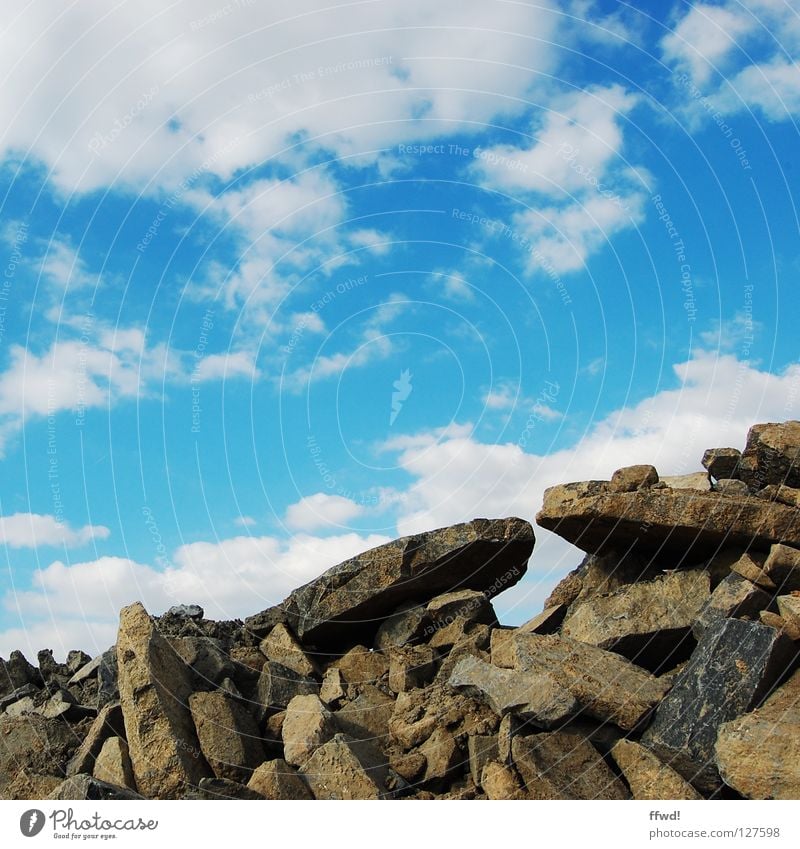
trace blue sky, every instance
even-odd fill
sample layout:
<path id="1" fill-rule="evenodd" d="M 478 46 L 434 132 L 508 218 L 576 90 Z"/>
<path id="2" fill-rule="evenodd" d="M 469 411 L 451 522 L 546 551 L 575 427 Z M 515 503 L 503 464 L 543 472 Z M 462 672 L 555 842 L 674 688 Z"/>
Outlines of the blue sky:
<path id="1" fill-rule="evenodd" d="M 155 613 L 177 602 L 200 602 L 215 619 L 256 613 L 345 556 L 395 537 L 481 516 L 535 516 L 547 485 L 601 476 L 631 462 L 654 462 L 663 475 L 694 472 L 705 447 L 743 444 L 750 423 L 798 417 L 798 151 L 800 7 L 796 0 L 700 3 L 540 2 L 381 0 L 330 5 L 314 0 L 283 6 L 257 1 L 68 3 L 56 18 L 44 6 L 11 0 L 0 42 L 2 241 L 0 302 L 0 649 L 102 650 L 113 641 L 118 607 L 139 598 Z M 496 602 L 507 622 L 525 621 L 580 553 L 541 530 L 527 579 Z"/>

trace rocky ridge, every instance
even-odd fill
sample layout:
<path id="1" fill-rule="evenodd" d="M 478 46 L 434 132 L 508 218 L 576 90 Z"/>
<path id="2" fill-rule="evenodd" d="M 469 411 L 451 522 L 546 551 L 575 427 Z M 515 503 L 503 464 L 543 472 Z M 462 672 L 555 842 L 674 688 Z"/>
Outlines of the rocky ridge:
<path id="1" fill-rule="evenodd" d="M 536 521 L 584 550 L 585 560 L 554 589 L 540 614 L 517 629 L 499 624 L 491 600 L 523 578 L 534 547 L 534 528 L 521 518 L 483 519 L 401 539 L 363 553 L 296 590 L 282 603 L 242 621 L 210 622 L 197 605 L 182 605 L 154 618 L 138 603 L 122 609 L 117 644 L 95 659 L 75 650 L 60 664 L 44 649 L 33 666 L 19 651 L 0 661 L 0 797 L 18 799 L 613 799 L 800 798 L 800 422 L 751 427 L 744 450 L 712 448 L 701 459 L 706 472 L 662 479 L 652 465 L 619 469 L 610 480 L 573 483 L 548 489 Z"/>

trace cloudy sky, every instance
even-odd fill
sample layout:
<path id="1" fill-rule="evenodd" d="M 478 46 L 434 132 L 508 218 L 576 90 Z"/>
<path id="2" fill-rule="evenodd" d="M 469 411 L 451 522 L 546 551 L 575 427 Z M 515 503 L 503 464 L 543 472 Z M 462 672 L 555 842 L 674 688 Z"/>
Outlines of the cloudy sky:
<path id="1" fill-rule="evenodd" d="M 798 417 L 798 163 L 800 4 L 797 0 L 644 3 L 582 0 L 361 0 L 357 2 L 242 0 L 76 0 L 58 5 L 5 0 L 0 42 L 0 204 L 0 650 L 103 650 L 113 641 L 118 608 L 139 598 L 155 613 L 177 602 L 200 603 L 214 619 L 244 616 L 280 601 L 288 591 L 353 553 L 397 536 L 483 516 L 519 515 L 532 521 L 547 485 L 609 474 L 629 462 L 654 462 L 663 475 L 693 472 L 707 446 L 742 446 L 750 423 Z M 507 622 L 533 616 L 558 577 L 579 563 L 580 553 L 541 530 L 527 579 L 495 603 Z"/>

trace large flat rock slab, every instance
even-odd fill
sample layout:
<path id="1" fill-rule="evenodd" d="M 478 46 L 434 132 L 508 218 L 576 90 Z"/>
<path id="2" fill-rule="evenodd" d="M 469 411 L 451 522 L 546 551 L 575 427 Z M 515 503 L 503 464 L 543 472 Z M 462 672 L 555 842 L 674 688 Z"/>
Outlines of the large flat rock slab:
<path id="1" fill-rule="evenodd" d="M 291 628 L 302 642 L 328 644 L 356 639 L 361 633 L 373 636 L 383 621 L 403 603 L 428 599 L 446 592 L 466 589 L 484 591 L 489 598 L 514 585 L 523 577 L 534 543 L 534 533 L 530 523 L 518 518 L 476 519 L 470 522 L 403 538 L 365 552 L 329 570 L 313 581 L 294 591 L 282 605 Z"/>
<path id="2" fill-rule="evenodd" d="M 768 551 L 771 544 L 781 542 L 800 548 L 800 514 L 793 507 L 747 495 L 733 496 L 689 490 L 651 489 L 632 492 L 610 492 L 602 482 L 587 482 L 553 487 L 545 491 L 543 508 L 535 517 L 539 525 L 554 532 L 588 553 L 634 550 L 673 559 L 673 567 L 712 556 L 723 546 L 737 547 Z"/>

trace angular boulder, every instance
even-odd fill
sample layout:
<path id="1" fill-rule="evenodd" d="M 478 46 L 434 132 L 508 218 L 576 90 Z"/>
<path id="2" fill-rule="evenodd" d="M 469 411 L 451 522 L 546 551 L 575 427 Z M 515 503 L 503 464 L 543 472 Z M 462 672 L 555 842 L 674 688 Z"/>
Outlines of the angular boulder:
<path id="1" fill-rule="evenodd" d="M 707 628 L 716 622 L 728 618 L 744 618 L 757 619 L 760 611 L 768 608 L 772 596 L 738 573 L 732 572 L 719 583 L 700 612 L 692 627 L 694 636 L 699 639 Z"/>
<path id="2" fill-rule="evenodd" d="M 496 520 L 476 519 L 471 522 L 403 538 L 363 553 L 329 570 L 317 579 L 294 591 L 282 605 L 292 629 L 304 644 L 352 641 L 361 634 L 370 635 L 370 642 L 384 619 L 405 602 L 462 589 L 481 590 L 490 597 L 514 585 L 524 576 L 534 543 L 533 528 L 522 519 L 510 518 Z"/>
<path id="3" fill-rule="evenodd" d="M 674 679 L 672 688 L 656 710 L 653 722 L 642 737 L 642 743 L 701 791 L 711 791 L 719 787 L 720 781 L 714 762 L 714 747 L 720 726 L 755 707 L 786 671 L 796 655 L 797 649 L 785 635 L 760 623 L 737 619 L 727 619 L 707 628 L 689 661 Z"/>
<path id="4" fill-rule="evenodd" d="M 127 745 L 124 739 L 117 737 L 110 737 L 105 742 L 96 759 L 93 772 L 93 777 L 101 781 L 136 791 L 135 779 Z"/>
<path id="5" fill-rule="evenodd" d="M 380 758 L 372 756 L 368 749 L 343 734 L 338 734 L 325 744 L 319 747 L 303 766 L 301 772 L 315 799 L 337 800 L 350 799 L 378 799 L 390 793 L 390 778 L 388 768 Z"/>
<path id="6" fill-rule="evenodd" d="M 262 763 L 253 773 L 248 783 L 248 788 L 258 793 L 267 800 L 311 800 L 313 797 L 308 787 L 296 770 L 282 759 L 278 758 Z"/>
<path id="7" fill-rule="evenodd" d="M 180 798 L 188 785 L 197 784 L 201 778 L 210 776 L 210 770 L 202 755 L 188 703 L 192 691 L 191 672 L 160 633 L 142 605 L 138 603 L 122 609 L 117 644 L 120 698 L 128 744 L 138 790 L 147 798 Z"/>
<path id="8" fill-rule="evenodd" d="M 289 765 L 300 766 L 306 762 L 316 749 L 323 745 L 340 730 L 333 715 L 316 695 L 300 695 L 294 697 L 289 704 L 282 727 L 282 736 L 284 747 L 284 756 Z"/>
<path id="9" fill-rule="evenodd" d="M 727 479 L 733 479 L 738 476 L 739 464 L 741 460 L 741 453 L 738 449 L 732 448 L 713 448 L 705 451 L 701 461 L 704 468 L 707 469 L 709 475 L 716 480 Z"/>
<path id="10" fill-rule="evenodd" d="M 676 772 L 657 758 L 650 750 L 631 740 L 619 740 L 612 748 L 611 755 L 622 773 L 630 788 L 634 800 L 698 800 L 703 798 L 695 789 Z"/>
<path id="11" fill-rule="evenodd" d="M 56 788 L 48 798 L 54 800 L 70 801 L 74 800 L 109 801 L 140 800 L 145 798 L 129 788 L 109 783 L 86 774 L 78 774 L 67 779 Z"/>
<path id="12" fill-rule="evenodd" d="M 725 783 L 747 798 L 796 800 L 800 798 L 800 671 L 778 689 L 756 710 L 721 725 L 716 743 L 715 754 L 720 774 Z"/>
<path id="13" fill-rule="evenodd" d="M 753 492 L 757 491 L 770 484 L 783 485 L 795 488 L 800 487 L 800 421 L 787 421 L 782 423 L 765 423 L 752 426 L 748 432 L 746 446 L 740 461 L 738 477 L 746 483 Z"/>

